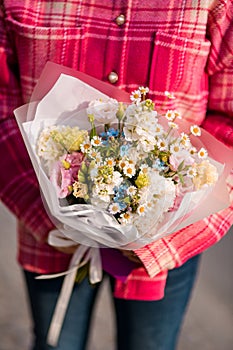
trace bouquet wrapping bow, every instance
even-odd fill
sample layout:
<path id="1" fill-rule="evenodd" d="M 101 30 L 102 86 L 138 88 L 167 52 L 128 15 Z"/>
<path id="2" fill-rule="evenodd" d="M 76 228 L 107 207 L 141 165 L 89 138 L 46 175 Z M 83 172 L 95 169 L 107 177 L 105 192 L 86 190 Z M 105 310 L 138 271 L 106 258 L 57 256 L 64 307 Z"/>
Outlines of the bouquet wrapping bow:
<path id="1" fill-rule="evenodd" d="M 119 125 L 119 119 L 113 117 L 109 123 L 105 120 L 97 122 L 91 119 L 91 103 L 96 100 L 102 101 L 111 98 L 130 104 L 129 94 L 84 74 L 52 63 L 47 64 L 32 95 L 30 103 L 15 110 L 16 117 L 39 182 L 45 206 L 59 233 L 55 230 L 50 234 L 49 241 L 52 245 L 60 245 L 59 237 L 66 237 L 68 245 L 76 242 L 81 244 L 71 261 L 71 265 L 65 280 L 65 285 L 61 294 L 58 310 L 60 310 L 64 300 L 67 305 L 80 261 L 90 260 L 90 277 L 93 282 L 101 280 L 101 261 L 98 248 L 109 248 L 136 249 L 189 225 L 229 206 L 229 199 L 225 181 L 232 167 L 231 151 L 204 130 L 199 138 L 192 139 L 192 144 L 198 149 L 208 148 L 209 161 L 216 170 L 219 179 L 210 186 L 204 186 L 197 190 L 188 190 L 179 197 L 178 205 L 176 201 L 177 193 L 173 182 L 183 181 L 181 176 L 174 181 L 167 180 L 167 173 L 171 174 L 171 169 L 166 164 L 167 156 L 148 131 L 145 138 L 145 129 L 139 127 L 135 133 L 134 115 L 153 116 L 156 120 L 157 114 L 144 104 L 142 108 L 136 104 L 123 110 L 128 116 L 128 127 L 117 131 L 121 136 L 121 142 L 117 146 L 121 153 L 121 160 L 106 156 L 105 144 L 119 139 L 112 134 L 106 138 L 110 129 L 105 124 Z M 85 131 L 89 138 L 92 134 L 92 142 L 101 143 L 99 135 L 103 135 L 104 142 L 96 148 L 95 156 L 91 157 L 89 150 L 83 158 L 78 155 L 80 164 L 76 170 L 76 179 L 80 190 L 80 183 L 86 190 L 82 198 L 88 197 L 90 201 L 71 204 L 67 201 L 61 205 L 61 197 L 66 198 L 68 193 L 57 193 L 62 189 L 51 185 L 51 180 L 54 169 L 50 173 L 38 153 L 38 141 L 43 130 L 55 127 L 70 127 Z M 49 343 L 56 345 L 65 311 L 56 313 L 49 334 Z M 165 195 L 150 196 L 152 187 L 145 191 L 146 183 L 153 183 L 154 189 L 158 181 Z M 92 187 L 77 174 L 89 167 Z M 187 170 L 182 159 L 177 170 L 175 157 L 173 161 L 173 177 L 180 169 Z M 189 124 L 182 120 L 180 127 L 184 133 L 191 128 Z M 148 203 L 148 197 L 153 205 L 150 214 L 144 213 L 145 207 Z M 174 126 L 163 121 L 160 126 L 165 129 L 169 129 L 167 136 Z M 158 127 L 150 118 L 148 129 Z M 107 160 L 117 164 L 117 169 L 108 165 Z M 169 146 L 175 149 L 177 135 Z M 66 167 L 68 158 L 64 158 L 59 160 Z M 168 206 L 167 201 L 172 192 L 174 197 Z M 132 164 L 133 154 L 137 156 L 134 164 Z M 86 138 L 82 137 L 82 146 L 84 147 Z M 142 159 L 137 169 L 138 158 Z M 160 213 L 161 206 L 167 209 Z M 157 154 L 157 162 L 152 158 Z M 68 169 L 73 159 L 68 162 Z M 130 157 L 126 151 L 130 151 Z M 99 154 L 101 159 L 97 161 Z M 124 167 L 120 165 L 124 161 Z"/>

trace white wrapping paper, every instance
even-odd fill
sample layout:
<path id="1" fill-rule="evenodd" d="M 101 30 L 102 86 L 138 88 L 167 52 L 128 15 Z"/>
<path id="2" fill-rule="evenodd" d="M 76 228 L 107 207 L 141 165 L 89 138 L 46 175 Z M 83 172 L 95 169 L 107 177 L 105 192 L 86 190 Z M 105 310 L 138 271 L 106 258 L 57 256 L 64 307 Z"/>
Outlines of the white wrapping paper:
<path id="1" fill-rule="evenodd" d="M 225 181 L 233 165 L 232 151 L 203 130 L 201 139 L 191 143 L 196 142 L 208 149 L 209 154 L 220 175 L 219 180 L 215 186 L 195 192 L 187 193 L 176 211 L 166 213 L 162 222 L 149 232 L 139 233 L 133 225 L 121 226 L 111 214 L 91 205 L 84 204 L 61 207 L 55 190 L 45 172 L 36 151 L 36 145 L 39 133 L 46 127 L 52 125 L 64 125 L 77 126 L 81 129 L 89 129 L 89 123 L 86 117 L 85 109 L 91 100 L 107 97 L 100 90 L 109 91 L 108 95 L 115 98 L 119 97 L 118 101 L 127 100 L 127 94 L 109 86 L 105 87 L 103 83 L 89 77 L 87 79 L 95 88 L 73 76 L 72 71 L 51 64 L 45 70 L 36 88 L 31 102 L 15 110 L 15 115 L 39 182 L 45 207 L 49 215 L 59 230 L 51 232 L 49 240 L 51 245 L 60 246 L 60 238 L 64 236 L 68 238 L 67 244 L 72 245 L 76 242 L 82 244 L 73 256 L 67 275 L 61 292 L 48 335 L 48 344 L 56 346 L 69 299 L 81 260 L 85 257 L 84 262 L 91 261 L 90 278 L 93 282 L 98 282 L 102 277 L 101 264 L 98 247 L 105 247 L 131 249 L 136 249 L 189 225 L 229 206 L 229 199 Z M 53 68 L 56 72 L 51 79 L 56 84 L 51 84 L 48 77 L 49 73 L 53 73 Z M 60 75 L 59 70 L 69 73 Z M 61 276 L 61 273 L 47 278 Z M 185 129 L 185 121 L 182 125 Z"/>

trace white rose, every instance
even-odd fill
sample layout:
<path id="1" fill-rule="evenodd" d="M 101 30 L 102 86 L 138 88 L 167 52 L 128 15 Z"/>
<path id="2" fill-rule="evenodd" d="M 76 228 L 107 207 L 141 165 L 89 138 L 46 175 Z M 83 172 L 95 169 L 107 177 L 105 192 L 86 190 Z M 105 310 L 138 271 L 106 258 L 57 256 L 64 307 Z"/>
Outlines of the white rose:
<path id="1" fill-rule="evenodd" d="M 104 124 L 108 124 L 116 120 L 116 114 L 118 110 L 119 106 L 118 101 L 114 99 L 110 98 L 109 99 L 104 101 L 100 100 L 95 100 L 90 102 L 88 107 L 87 110 L 87 114 L 89 114 L 93 115 L 96 121 Z"/>

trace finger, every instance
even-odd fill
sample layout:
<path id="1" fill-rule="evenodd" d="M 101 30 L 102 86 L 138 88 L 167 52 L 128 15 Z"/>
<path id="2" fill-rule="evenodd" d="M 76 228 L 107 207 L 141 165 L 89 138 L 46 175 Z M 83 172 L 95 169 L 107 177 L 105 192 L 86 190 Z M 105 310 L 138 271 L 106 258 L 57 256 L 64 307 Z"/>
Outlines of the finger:
<path id="1" fill-rule="evenodd" d="M 127 250 L 123 250 L 121 251 L 123 255 L 129 259 L 131 261 L 137 264 L 143 265 L 141 261 L 137 255 L 132 251 Z"/>
<path id="2" fill-rule="evenodd" d="M 73 253 L 77 250 L 78 246 L 79 245 L 74 245 L 76 246 L 64 247 L 54 247 L 55 249 L 63 253 L 68 254 L 75 254 Z"/>

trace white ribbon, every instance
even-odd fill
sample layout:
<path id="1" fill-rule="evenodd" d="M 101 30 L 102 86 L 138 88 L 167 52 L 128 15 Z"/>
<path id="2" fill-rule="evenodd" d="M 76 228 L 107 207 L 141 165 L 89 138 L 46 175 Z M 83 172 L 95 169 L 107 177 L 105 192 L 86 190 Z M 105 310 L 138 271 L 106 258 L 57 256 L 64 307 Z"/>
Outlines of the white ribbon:
<path id="1" fill-rule="evenodd" d="M 101 259 L 100 255 L 99 248 L 95 248 L 79 245 L 72 257 L 69 266 L 68 270 L 60 273 L 47 275 L 42 275 L 37 277 L 37 279 L 47 279 L 65 276 L 61 290 L 55 309 L 50 326 L 47 337 L 47 343 L 52 346 L 56 348 L 58 341 L 59 337 L 68 305 L 76 278 L 77 272 L 80 267 L 85 265 L 88 261 L 90 262 L 89 275 L 89 279 L 92 284 L 102 281 L 102 268 Z M 50 232 L 48 241 L 51 246 L 60 247 L 69 247 L 74 245 L 74 241 L 70 239 L 65 238 L 58 230 L 54 230 Z"/>

